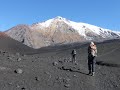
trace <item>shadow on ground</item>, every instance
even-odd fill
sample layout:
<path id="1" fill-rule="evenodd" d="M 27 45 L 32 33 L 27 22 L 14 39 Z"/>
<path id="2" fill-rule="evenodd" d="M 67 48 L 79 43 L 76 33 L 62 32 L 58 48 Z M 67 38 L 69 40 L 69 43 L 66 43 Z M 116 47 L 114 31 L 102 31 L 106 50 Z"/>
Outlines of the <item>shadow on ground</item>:
<path id="1" fill-rule="evenodd" d="M 98 65 L 111 67 L 119 67 L 120 69 L 120 64 L 115 64 L 109 63 L 102 61 L 97 61 L 96 64 Z"/>

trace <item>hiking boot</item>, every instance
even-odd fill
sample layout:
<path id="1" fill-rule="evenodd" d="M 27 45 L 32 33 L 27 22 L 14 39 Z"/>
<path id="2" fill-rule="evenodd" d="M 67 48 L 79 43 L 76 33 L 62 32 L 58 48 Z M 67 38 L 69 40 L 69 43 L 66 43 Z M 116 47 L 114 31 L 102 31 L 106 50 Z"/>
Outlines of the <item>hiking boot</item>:
<path id="1" fill-rule="evenodd" d="M 95 76 L 95 72 L 92 72 L 92 76 Z"/>
<path id="2" fill-rule="evenodd" d="M 89 71 L 88 75 L 92 75 L 91 71 L 90 73 Z"/>
<path id="3" fill-rule="evenodd" d="M 74 64 L 77 65 L 79 64 L 75 61 Z"/>

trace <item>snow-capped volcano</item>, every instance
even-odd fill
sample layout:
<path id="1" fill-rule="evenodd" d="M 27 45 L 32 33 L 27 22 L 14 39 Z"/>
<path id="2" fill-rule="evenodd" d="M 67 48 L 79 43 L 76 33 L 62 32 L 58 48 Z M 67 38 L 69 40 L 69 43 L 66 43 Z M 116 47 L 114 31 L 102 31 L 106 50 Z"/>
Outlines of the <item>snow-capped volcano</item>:
<path id="1" fill-rule="evenodd" d="M 5 32 L 6 34 L 14 39 L 19 41 L 31 47 L 36 48 L 44 47 L 46 46 L 60 44 L 64 44 L 78 42 L 83 42 L 92 40 L 94 41 L 98 41 L 112 39 L 116 39 L 120 38 L 120 32 L 117 32 L 106 29 L 103 29 L 103 28 L 88 24 L 79 22 L 76 22 L 68 20 L 65 18 L 59 16 L 54 18 L 43 22 L 33 24 L 29 26 L 27 25 L 20 25 L 16 26 Z"/>
<path id="2" fill-rule="evenodd" d="M 68 20 L 65 18 L 58 16 L 58 17 L 51 19 L 48 20 L 44 22 L 36 24 L 37 26 L 38 24 L 38 28 L 41 27 L 39 28 L 43 27 L 43 28 L 47 27 L 45 28 L 49 27 L 53 22 L 54 24 L 54 21 L 64 22 L 65 23 L 69 26 L 74 29 L 81 35 L 85 37 L 87 38 L 85 39 L 89 39 L 87 37 L 89 36 L 85 34 L 87 34 L 87 32 L 92 32 L 90 33 L 94 32 L 93 33 L 100 36 L 104 38 L 115 38 L 120 36 L 120 32 L 113 31 L 108 29 L 103 29 L 103 28 L 92 25 L 85 23 L 80 22 L 76 22 Z"/>

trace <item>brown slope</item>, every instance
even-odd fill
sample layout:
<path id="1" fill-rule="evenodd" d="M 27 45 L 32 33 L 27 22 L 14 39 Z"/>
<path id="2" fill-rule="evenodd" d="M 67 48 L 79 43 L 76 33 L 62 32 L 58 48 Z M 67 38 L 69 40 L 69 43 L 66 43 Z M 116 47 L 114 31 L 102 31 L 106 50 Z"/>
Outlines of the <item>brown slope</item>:
<path id="1" fill-rule="evenodd" d="M 28 53 L 34 49 L 30 48 L 27 46 L 11 38 L 4 33 L 1 32 L 0 35 L 0 50 L 2 51 L 6 51 L 14 53 L 19 52 L 20 53 L 24 53 L 22 54 Z"/>
<path id="2" fill-rule="evenodd" d="M 32 33 L 30 27 L 27 25 L 18 25 L 6 31 L 5 33 L 12 38 L 30 47 L 33 47 L 33 42 L 31 34 Z"/>
<path id="3" fill-rule="evenodd" d="M 71 27 L 64 22 L 62 21 L 54 20 L 50 25 L 49 27 L 39 27 L 41 26 L 36 24 L 32 26 L 31 25 L 32 31 L 32 39 L 33 37 L 35 47 L 38 48 L 48 46 L 54 45 L 67 44 L 77 42 L 83 42 L 85 40 L 83 36 L 80 36 L 78 32 L 76 31 Z"/>

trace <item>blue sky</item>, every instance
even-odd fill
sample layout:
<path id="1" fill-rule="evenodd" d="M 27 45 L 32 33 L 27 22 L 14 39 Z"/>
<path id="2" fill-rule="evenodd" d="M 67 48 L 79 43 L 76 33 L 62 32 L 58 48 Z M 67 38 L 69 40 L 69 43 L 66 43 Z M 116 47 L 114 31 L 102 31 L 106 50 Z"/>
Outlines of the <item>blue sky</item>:
<path id="1" fill-rule="evenodd" d="M 57 16 L 61 16 L 67 19 L 78 22 L 82 22 L 87 23 L 109 29 L 113 30 L 120 31 L 120 0 L 0 0 L 0 31 L 3 31 L 13 27 L 19 24 L 26 24 L 30 25 L 33 23 L 40 22 L 53 18 Z"/>

